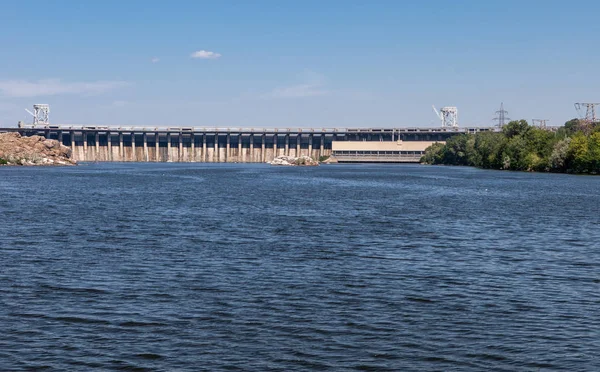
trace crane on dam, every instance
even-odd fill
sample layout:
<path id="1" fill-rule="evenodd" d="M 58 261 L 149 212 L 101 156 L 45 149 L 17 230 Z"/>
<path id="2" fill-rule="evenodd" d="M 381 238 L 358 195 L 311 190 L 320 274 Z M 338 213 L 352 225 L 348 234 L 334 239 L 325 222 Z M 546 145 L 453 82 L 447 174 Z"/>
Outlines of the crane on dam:
<path id="1" fill-rule="evenodd" d="M 438 118 L 440 119 L 442 128 L 447 128 L 449 127 L 454 128 L 458 128 L 458 111 L 457 107 L 449 106 L 442 107 L 439 111 L 436 109 L 435 105 L 432 105 L 433 110 Z"/>

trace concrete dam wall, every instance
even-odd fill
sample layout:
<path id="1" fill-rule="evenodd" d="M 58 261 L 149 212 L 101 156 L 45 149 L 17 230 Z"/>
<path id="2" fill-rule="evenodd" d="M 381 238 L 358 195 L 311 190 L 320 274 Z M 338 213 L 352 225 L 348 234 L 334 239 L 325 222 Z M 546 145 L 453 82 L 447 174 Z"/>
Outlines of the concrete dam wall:
<path id="1" fill-rule="evenodd" d="M 251 135 L 233 134 L 194 134 L 172 133 L 162 134 L 133 133 L 121 134 L 87 134 L 79 135 L 75 133 L 72 139 L 65 140 L 63 134 L 63 144 L 71 146 L 75 160 L 80 161 L 167 162 L 232 162 L 259 163 L 269 161 L 280 155 L 298 156 L 305 155 L 317 158 L 331 155 L 331 139 L 327 140 L 325 136 L 286 136 L 269 136 L 265 134 Z"/>
<path id="2" fill-rule="evenodd" d="M 441 142 L 456 134 L 489 130 L 485 128 L 466 128 L 459 130 L 428 128 L 377 129 L 369 128 L 333 129 L 241 129 L 237 130 L 221 128 L 210 129 L 186 128 L 129 128 L 46 126 L 45 127 L 11 128 L 0 128 L 0 132 L 18 132 L 25 136 L 40 135 L 60 141 L 64 145 L 71 148 L 74 160 L 86 162 L 231 162 L 258 163 L 269 161 L 280 155 L 297 156 L 305 155 L 315 158 L 332 155 L 335 149 L 334 143 L 348 142 L 348 146 L 337 147 L 344 150 L 342 154 L 351 161 L 360 161 L 360 156 L 367 155 L 375 161 L 389 161 L 392 154 L 394 162 L 414 161 L 427 146 L 434 142 Z M 362 144 L 371 143 L 368 149 Z"/>

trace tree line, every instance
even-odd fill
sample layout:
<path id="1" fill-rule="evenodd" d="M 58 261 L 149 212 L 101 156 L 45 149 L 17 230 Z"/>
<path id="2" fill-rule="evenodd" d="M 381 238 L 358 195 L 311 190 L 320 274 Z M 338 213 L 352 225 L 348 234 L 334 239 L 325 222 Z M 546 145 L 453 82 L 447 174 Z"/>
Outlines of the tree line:
<path id="1" fill-rule="evenodd" d="M 529 125 L 526 120 L 511 121 L 498 132 L 483 132 L 472 134 L 461 134 L 453 136 L 444 143 L 437 143 L 427 148 L 420 162 L 430 164 L 461 165 L 492 169 L 547 172 L 600 174 L 600 123 L 586 123 L 577 119 L 572 119 L 556 130 L 548 130 Z"/>

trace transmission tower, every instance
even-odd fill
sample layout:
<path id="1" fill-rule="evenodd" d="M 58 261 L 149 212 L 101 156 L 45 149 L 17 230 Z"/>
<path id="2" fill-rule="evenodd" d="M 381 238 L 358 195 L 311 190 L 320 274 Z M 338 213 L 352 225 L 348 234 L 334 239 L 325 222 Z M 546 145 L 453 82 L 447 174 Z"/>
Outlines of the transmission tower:
<path id="1" fill-rule="evenodd" d="M 507 120 L 510 121 L 510 118 L 506 116 L 508 113 L 508 111 L 504 110 L 503 103 L 501 103 L 500 109 L 494 113 L 498 116 L 492 120 L 497 121 L 497 125 L 500 129 L 501 128 L 505 125 Z"/>
<path id="2" fill-rule="evenodd" d="M 547 121 L 550 121 L 547 119 L 532 119 L 532 125 L 535 126 L 537 125 L 540 129 L 546 129 L 547 127 Z"/>
<path id="3" fill-rule="evenodd" d="M 24 109 L 33 116 L 33 125 L 49 125 L 49 114 L 50 110 L 48 104 L 34 104 L 33 106 L 34 112 L 32 112 L 27 109 Z"/>
<path id="4" fill-rule="evenodd" d="M 592 126 L 597 122 L 596 111 L 596 106 L 600 106 L 600 103 L 575 103 L 574 105 L 579 115 L 580 119 L 579 121 L 581 130 L 587 133 L 591 131 Z"/>
<path id="5" fill-rule="evenodd" d="M 575 108 L 584 122 L 591 124 L 597 122 L 596 111 L 596 106 L 600 106 L 600 103 L 575 103 Z M 584 107 L 585 109 L 585 115 L 583 112 Z"/>

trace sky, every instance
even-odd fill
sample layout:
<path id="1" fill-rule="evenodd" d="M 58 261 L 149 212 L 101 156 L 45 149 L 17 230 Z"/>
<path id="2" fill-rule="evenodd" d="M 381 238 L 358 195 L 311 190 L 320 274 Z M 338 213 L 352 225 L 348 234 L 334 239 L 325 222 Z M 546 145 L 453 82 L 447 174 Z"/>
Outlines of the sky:
<path id="1" fill-rule="evenodd" d="M 599 64 L 600 58 L 600 1 L 511 0 L 499 1 L 306 0 L 140 1 L 13 0 L 0 2 L 0 126 L 15 126 L 19 120 L 31 123 L 31 116 L 24 110 L 36 103 L 50 103 L 52 124 L 136 126 L 255 127 L 259 128 L 382 127 L 432 127 L 440 124 L 431 107 L 458 106 L 460 126 L 490 126 L 502 101 L 511 119 L 549 119 L 548 125 L 559 125 L 577 116 L 574 102 L 600 102 Z"/>

